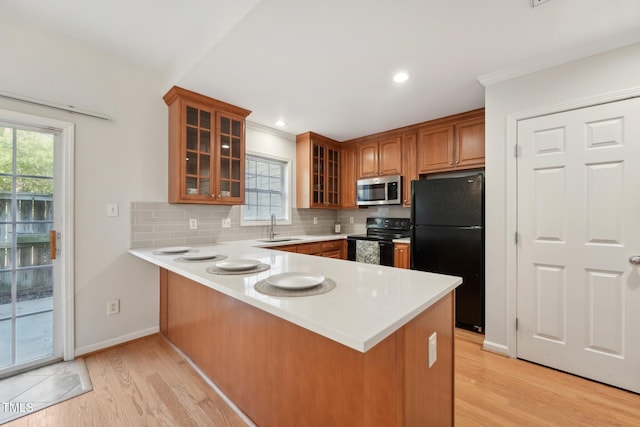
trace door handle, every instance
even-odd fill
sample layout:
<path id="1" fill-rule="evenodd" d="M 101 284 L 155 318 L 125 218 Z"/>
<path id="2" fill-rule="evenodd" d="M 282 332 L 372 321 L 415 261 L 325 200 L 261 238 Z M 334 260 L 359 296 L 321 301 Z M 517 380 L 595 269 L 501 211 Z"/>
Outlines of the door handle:
<path id="1" fill-rule="evenodd" d="M 634 255 L 629 258 L 629 262 L 634 265 L 640 265 L 640 255 Z"/>
<path id="2" fill-rule="evenodd" d="M 51 230 L 50 233 L 50 259 L 55 261 L 57 252 L 56 243 L 56 234 L 57 234 L 55 230 Z"/>

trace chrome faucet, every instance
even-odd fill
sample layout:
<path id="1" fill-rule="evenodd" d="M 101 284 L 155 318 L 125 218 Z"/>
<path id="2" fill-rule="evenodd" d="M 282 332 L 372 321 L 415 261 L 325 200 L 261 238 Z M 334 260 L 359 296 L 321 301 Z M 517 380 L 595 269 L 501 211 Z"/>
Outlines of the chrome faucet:
<path id="1" fill-rule="evenodd" d="M 276 234 L 274 229 L 276 224 L 276 218 L 275 213 L 272 213 L 271 216 L 270 228 L 269 237 L 272 241 L 278 233 L 277 232 Z"/>

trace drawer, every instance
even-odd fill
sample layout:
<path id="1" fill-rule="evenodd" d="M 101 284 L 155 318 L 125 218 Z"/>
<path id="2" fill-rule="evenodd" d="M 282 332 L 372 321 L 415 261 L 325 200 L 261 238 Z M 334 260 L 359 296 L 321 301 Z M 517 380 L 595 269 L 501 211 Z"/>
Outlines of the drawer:
<path id="1" fill-rule="evenodd" d="M 318 242 L 314 242 L 316 243 L 310 243 L 298 244 L 297 247 L 297 252 L 303 254 L 316 255 L 321 253 L 322 252 L 322 248 L 320 243 Z"/>
<path id="2" fill-rule="evenodd" d="M 342 259 L 342 252 L 340 249 L 336 249 L 338 250 L 323 251 L 322 255 L 323 257 L 327 257 L 339 259 Z"/>
<path id="3" fill-rule="evenodd" d="M 336 240 L 334 241 L 328 241 L 322 242 L 322 252 L 340 250 L 342 250 L 344 240 Z"/>

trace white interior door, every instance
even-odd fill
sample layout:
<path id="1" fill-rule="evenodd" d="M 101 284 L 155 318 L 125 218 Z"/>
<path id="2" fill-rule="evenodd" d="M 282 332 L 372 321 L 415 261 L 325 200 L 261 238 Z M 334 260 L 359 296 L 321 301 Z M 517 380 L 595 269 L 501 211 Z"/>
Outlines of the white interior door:
<path id="1" fill-rule="evenodd" d="M 640 268 L 631 257 L 640 255 L 640 99 L 636 98 L 519 121 L 517 134 L 519 150 L 518 172 L 517 329 L 517 357 L 640 393 Z"/>

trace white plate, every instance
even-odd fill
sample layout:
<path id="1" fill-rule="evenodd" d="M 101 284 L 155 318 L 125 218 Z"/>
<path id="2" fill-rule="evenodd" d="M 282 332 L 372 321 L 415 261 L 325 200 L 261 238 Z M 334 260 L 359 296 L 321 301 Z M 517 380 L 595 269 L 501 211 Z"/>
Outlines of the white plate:
<path id="1" fill-rule="evenodd" d="M 266 280 L 269 285 L 285 289 L 304 289 L 316 286 L 322 283 L 325 279 L 324 275 L 313 273 L 290 272 L 286 273 L 282 273 L 270 276 Z"/>
<path id="2" fill-rule="evenodd" d="M 257 267 L 261 262 L 257 260 L 247 259 L 227 260 L 218 262 L 214 265 L 219 268 L 225 270 L 230 270 L 235 271 L 246 270 Z"/>
<path id="3" fill-rule="evenodd" d="M 185 255 L 181 257 L 186 260 L 195 261 L 206 260 L 213 259 L 219 257 L 224 257 L 223 255 L 212 253 L 197 253 L 195 254 L 185 254 Z"/>
<path id="4" fill-rule="evenodd" d="M 154 251 L 156 252 L 166 254 L 175 254 L 187 252 L 190 250 L 190 247 L 177 246 L 175 247 L 169 247 L 159 248 Z"/>

